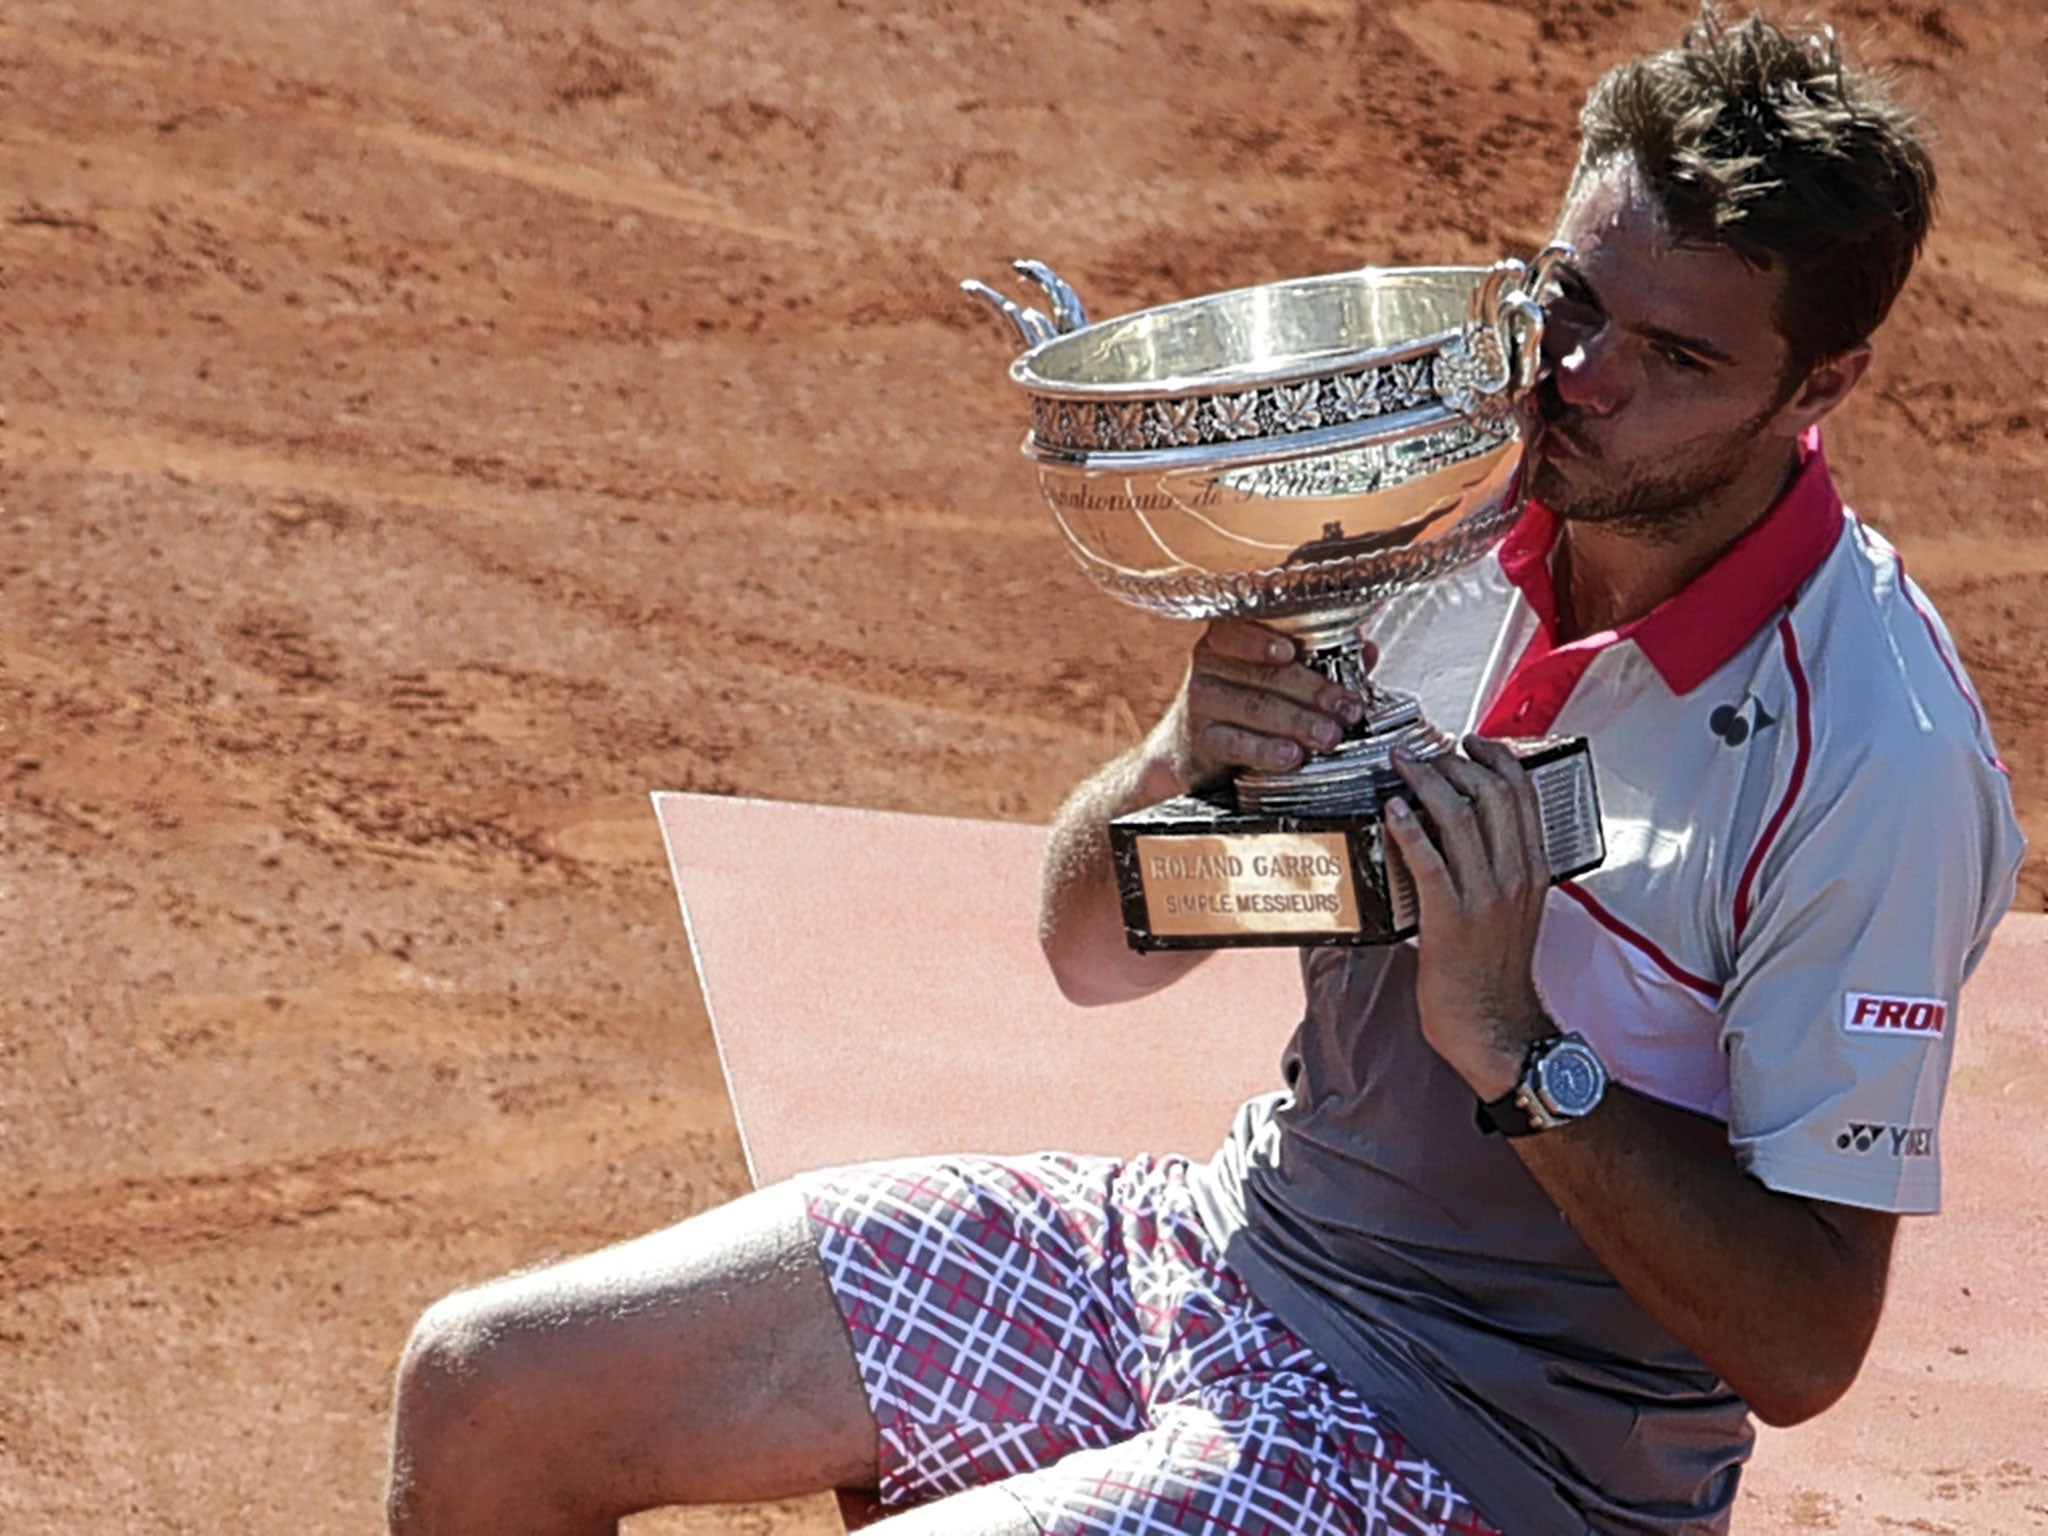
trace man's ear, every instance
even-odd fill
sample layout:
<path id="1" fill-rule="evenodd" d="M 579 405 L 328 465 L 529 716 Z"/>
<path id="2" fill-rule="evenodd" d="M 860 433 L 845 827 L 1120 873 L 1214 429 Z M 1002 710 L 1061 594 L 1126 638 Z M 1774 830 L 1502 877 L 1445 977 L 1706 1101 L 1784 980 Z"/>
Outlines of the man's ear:
<path id="1" fill-rule="evenodd" d="M 1820 422 L 1845 400 L 1863 376 L 1871 360 L 1872 350 L 1868 342 L 1862 342 L 1841 353 L 1817 362 L 1792 392 L 1781 412 L 1779 423 L 1797 433 Z"/>

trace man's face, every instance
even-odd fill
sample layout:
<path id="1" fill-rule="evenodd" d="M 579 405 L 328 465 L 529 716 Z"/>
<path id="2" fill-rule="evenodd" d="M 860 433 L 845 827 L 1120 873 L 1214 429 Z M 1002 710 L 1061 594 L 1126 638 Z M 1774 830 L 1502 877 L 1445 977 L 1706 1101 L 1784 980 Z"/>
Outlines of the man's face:
<path id="1" fill-rule="evenodd" d="M 1752 268 L 1729 249 L 1677 245 L 1653 199 L 1630 166 L 1618 162 L 1584 179 L 1565 207 L 1556 236 L 1576 249 L 1545 297 L 1547 375 L 1535 391 L 1529 463 L 1532 494 L 1566 520 L 1608 524 L 1649 537 L 1673 537 L 1736 486 L 1747 492 L 1761 465 L 1782 464 L 1794 430 L 1778 419 L 1791 391 L 1784 376 L 1789 354 L 1774 318 L 1782 277 Z"/>

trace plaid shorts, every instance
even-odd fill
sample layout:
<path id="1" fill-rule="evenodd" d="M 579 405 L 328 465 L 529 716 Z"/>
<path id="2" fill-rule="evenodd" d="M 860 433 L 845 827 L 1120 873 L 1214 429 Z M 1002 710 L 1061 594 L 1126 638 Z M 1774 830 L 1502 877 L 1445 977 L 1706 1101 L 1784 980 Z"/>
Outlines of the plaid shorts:
<path id="1" fill-rule="evenodd" d="M 808 1177 L 803 1192 L 880 1431 L 880 1491 L 885 1506 L 920 1503 L 1000 1481 L 1046 1533 L 1158 1534 L 1168 1532 L 1499 1535 L 1458 1491 L 1257 1301 L 1221 1262 L 1194 1210 L 1184 1159 L 1121 1161 L 1048 1155 L 1005 1159 L 941 1159 L 872 1164 Z"/>

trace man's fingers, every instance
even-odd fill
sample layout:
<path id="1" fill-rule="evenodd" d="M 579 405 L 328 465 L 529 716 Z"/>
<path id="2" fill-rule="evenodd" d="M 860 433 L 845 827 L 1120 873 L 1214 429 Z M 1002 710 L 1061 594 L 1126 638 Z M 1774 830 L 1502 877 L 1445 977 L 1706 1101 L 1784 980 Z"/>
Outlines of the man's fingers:
<path id="1" fill-rule="evenodd" d="M 1539 838 L 1533 858 L 1522 807 L 1526 799 L 1533 807 L 1533 797 L 1525 774 L 1511 752 L 1501 749 L 1501 755 L 1485 754 L 1488 760 L 1476 763 L 1449 753 L 1432 763 L 1469 803 L 1485 849 L 1486 863 L 1498 888 L 1512 891 L 1528 883 L 1541 863 Z"/>
<path id="2" fill-rule="evenodd" d="M 1545 849 L 1540 806 L 1532 783 L 1518 756 L 1505 744 L 1475 734 L 1465 737 L 1464 747 L 1468 754 L 1496 773 L 1510 787 L 1515 817 L 1515 830 L 1530 866 L 1547 884 L 1550 873 L 1549 859 Z"/>
<path id="3" fill-rule="evenodd" d="M 1429 912 L 1456 901 L 1457 891 L 1444 858 L 1423 828 L 1419 817 L 1406 802 L 1398 798 L 1389 798 L 1384 809 L 1386 834 L 1406 867 L 1416 892 L 1421 927 L 1427 927 Z"/>
<path id="4" fill-rule="evenodd" d="M 1221 657 L 1245 663 L 1277 666 L 1296 661 L 1299 648 L 1293 640 L 1269 628 L 1249 621 L 1224 619 L 1214 621 L 1208 626 L 1199 644 Z"/>
<path id="5" fill-rule="evenodd" d="M 1462 896 L 1471 881 L 1485 877 L 1488 861 L 1485 838 L 1473 803 L 1454 785 L 1444 770 L 1448 757 L 1423 761 L 1396 751 L 1393 764 L 1435 829 L 1436 841 L 1454 886 Z"/>
<path id="6" fill-rule="evenodd" d="M 1188 705 L 1198 735 L 1206 737 L 1213 727 L 1221 726 L 1292 742 L 1306 750 L 1327 750 L 1341 740 L 1342 726 L 1337 719 L 1292 696 L 1209 673 L 1197 673 L 1188 681 Z"/>
<path id="7" fill-rule="evenodd" d="M 1200 745 L 1204 757 L 1210 761 L 1235 768 L 1250 768 L 1268 772 L 1286 772 L 1298 766 L 1304 759 L 1304 749 L 1292 740 L 1260 734 L 1237 727 L 1213 722 L 1203 728 Z"/>
<path id="8" fill-rule="evenodd" d="M 1354 693 L 1299 662 L 1295 642 L 1263 626 L 1240 620 L 1219 620 L 1210 624 L 1195 649 L 1194 670 L 1279 694 L 1349 725 L 1363 717 L 1363 701 Z"/>
<path id="9" fill-rule="evenodd" d="M 1353 724 L 1363 716 L 1363 701 L 1348 690 L 1299 664 L 1268 668 L 1197 655 L 1190 686 L 1208 679 L 1283 700 L 1343 724 Z"/>
<path id="10" fill-rule="evenodd" d="M 1182 725 L 1189 755 L 1189 782 L 1206 784 L 1235 767 L 1282 773 L 1294 769 L 1310 755 L 1337 748 L 1347 728 L 1364 717 L 1363 698 L 1300 662 L 1295 641 L 1259 624 L 1241 620 L 1212 621 L 1195 646 L 1184 691 Z"/>

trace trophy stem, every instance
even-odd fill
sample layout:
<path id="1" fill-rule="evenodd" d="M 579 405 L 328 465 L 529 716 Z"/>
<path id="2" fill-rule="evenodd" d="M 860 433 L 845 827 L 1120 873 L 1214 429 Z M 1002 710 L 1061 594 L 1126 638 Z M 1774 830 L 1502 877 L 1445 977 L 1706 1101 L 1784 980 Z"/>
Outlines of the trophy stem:
<path id="1" fill-rule="evenodd" d="M 1366 665 L 1356 614 L 1341 622 L 1319 621 L 1295 633 L 1304 665 L 1363 696 L 1366 713 L 1335 748 L 1308 757 L 1297 769 L 1285 772 L 1242 771 L 1235 780 L 1238 808 L 1245 813 L 1307 816 L 1378 815 L 1388 795 L 1398 793 L 1402 783 L 1391 761 L 1397 747 L 1425 761 L 1452 751 L 1455 744 L 1448 735 L 1424 719 L 1416 696 L 1373 683 Z"/>

